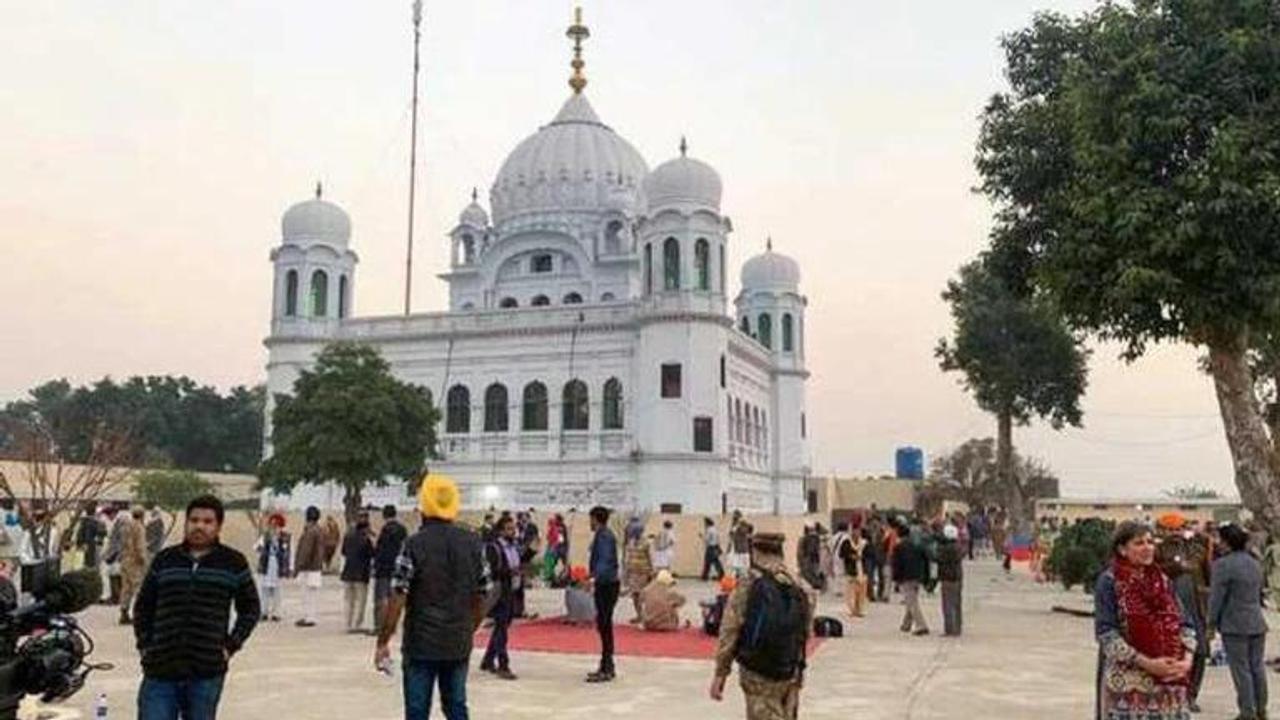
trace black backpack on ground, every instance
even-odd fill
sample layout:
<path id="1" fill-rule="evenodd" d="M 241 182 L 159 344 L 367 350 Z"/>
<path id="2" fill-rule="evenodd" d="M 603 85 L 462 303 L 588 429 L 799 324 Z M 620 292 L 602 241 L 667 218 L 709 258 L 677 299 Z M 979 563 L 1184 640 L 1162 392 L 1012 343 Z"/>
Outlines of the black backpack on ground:
<path id="1" fill-rule="evenodd" d="M 764 571 L 752 583 L 748 597 L 747 607 L 737 647 L 736 659 L 744 667 L 769 679 L 786 680 L 796 678 L 804 668 L 806 631 L 808 623 L 808 599 L 802 590 L 794 584 L 780 582 L 772 572 Z"/>
<path id="2" fill-rule="evenodd" d="M 813 622 L 813 632 L 816 637 L 831 638 L 839 638 L 843 637 L 843 625 L 838 619 L 827 616 L 817 616 Z"/>

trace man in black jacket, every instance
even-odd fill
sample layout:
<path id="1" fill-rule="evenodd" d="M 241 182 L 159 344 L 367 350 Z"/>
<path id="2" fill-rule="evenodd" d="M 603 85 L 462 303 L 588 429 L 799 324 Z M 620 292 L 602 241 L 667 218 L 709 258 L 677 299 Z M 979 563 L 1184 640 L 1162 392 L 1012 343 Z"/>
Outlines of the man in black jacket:
<path id="1" fill-rule="evenodd" d="M 374 564 L 374 613 L 375 633 L 381 630 L 387 602 L 392 592 L 392 580 L 395 570 L 396 562 L 408 533 L 407 529 L 397 518 L 397 509 L 395 505 L 388 504 L 381 509 L 384 522 L 376 541 Z"/>
<path id="2" fill-rule="evenodd" d="M 260 617 L 260 602 L 246 557 L 218 541 L 224 514 L 223 504 L 213 495 L 193 499 L 186 509 L 185 542 L 159 552 L 150 567 L 135 605 L 134 630 L 145 676 L 138 693 L 138 719 L 148 720 L 214 720 L 229 660 L 246 642 Z M 235 624 L 230 624 L 232 604 L 235 608 Z"/>
<path id="3" fill-rule="evenodd" d="M 920 605 L 919 596 L 922 586 L 928 585 L 930 580 L 930 561 L 924 545 L 923 530 L 917 525 L 913 525 L 906 536 L 893 551 L 893 575 L 904 596 L 905 610 L 901 628 L 902 632 L 912 632 L 914 627 L 914 635 L 929 635 L 929 630 Z"/>
<path id="4" fill-rule="evenodd" d="M 483 616 L 488 579 L 479 538 L 475 533 L 454 523 L 460 508 L 460 497 L 455 483 L 445 478 L 429 474 L 419 490 L 419 506 L 423 519 L 420 529 L 406 541 L 397 562 L 392 594 L 378 638 L 374 662 L 381 671 L 390 672 L 390 643 L 403 612 L 406 621 L 403 636 L 403 689 L 406 720 L 427 720 L 435 688 L 438 684 L 446 720 L 467 720 L 466 678 L 475 630 Z"/>

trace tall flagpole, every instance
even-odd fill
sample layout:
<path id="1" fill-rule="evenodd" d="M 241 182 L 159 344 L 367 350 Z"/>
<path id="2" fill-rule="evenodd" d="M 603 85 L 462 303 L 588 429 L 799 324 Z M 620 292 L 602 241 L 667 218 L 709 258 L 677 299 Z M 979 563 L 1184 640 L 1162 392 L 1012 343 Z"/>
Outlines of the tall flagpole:
<path id="1" fill-rule="evenodd" d="M 406 316 L 410 314 L 411 304 L 413 247 L 415 200 L 416 167 L 418 106 L 419 82 L 419 50 L 421 33 L 420 28 L 422 16 L 422 0 L 414 0 L 413 7 L 414 42 L 411 135 L 407 243 L 404 312 Z"/>

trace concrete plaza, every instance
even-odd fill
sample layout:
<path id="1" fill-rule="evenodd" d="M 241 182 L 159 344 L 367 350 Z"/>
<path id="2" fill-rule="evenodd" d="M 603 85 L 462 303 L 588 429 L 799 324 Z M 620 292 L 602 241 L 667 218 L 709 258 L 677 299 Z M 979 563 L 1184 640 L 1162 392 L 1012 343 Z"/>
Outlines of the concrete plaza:
<path id="1" fill-rule="evenodd" d="M 915 720 L 967 718 L 1075 720 L 1092 717 L 1095 648 L 1091 620 L 1050 612 L 1053 605 L 1087 608 L 1090 600 L 1081 594 L 1034 583 L 1022 572 L 1007 579 L 992 560 L 967 564 L 964 637 L 957 639 L 939 637 L 941 621 L 937 595 L 927 597 L 926 612 L 935 634 L 922 638 L 903 636 L 897 627 L 902 612 L 899 603 L 872 604 L 869 617 L 846 625 L 846 638 L 825 642 L 812 659 L 800 711 L 803 718 L 858 718 L 866 720 Z M 290 620 L 297 617 L 298 591 L 288 587 L 285 622 L 260 625 L 243 654 L 236 658 L 224 694 L 221 716 L 233 720 L 291 720 L 317 718 L 360 718 L 390 720 L 403 717 L 398 680 L 378 674 L 372 667 L 373 638 L 347 635 L 342 631 L 340 590 L 337 580 L 328 578 L 318 628 L 296 629 Z M 706 693 L 711 674 L 711 662 L 620 657 L 618 682 L 608 685 L 586 685 L 581 678 L 596 662 L 592 656 L 513 652 L 513 667 L 521 679 L 510 683 L 473 671 L 468 688 L 472 718 L 506 718 L 711 720 L 743 717 L 741 694 L 733 680 L 725 703 L 712 703 Z M 110 719 L 134 718 L 134 699 L 139 676 L 130 630 L 114 625 L 114 609 L 97 607 L 84 614 L 86 624 L 99 644 L 94 660 L 116 663 L 116 670 L 92 675 L 87 689 L 50 717 L 89 717 L 94 696 L 104 691 L 110 700 Z M 1202 700 L 1204 718 L 1233 718 L 1233 693 L 1226 668 L 1209 668 Z M 680 587 L 691 598 L 686 610 L 690 620 L 697 614 L 696 600 L 711 593 L 710 584 L 684 579 Z M 561 593 L 538 589 L 534 594 L 535 609 L 544 615 L 558 614 Z M 829 594 L 822 599 L 821 611 L 839 616 L 841 599 Z M 630 615 L 630 605 L 623 602 L 616 616 L 623 623 Z M 1280 649 L 1273 636 L 1270 654 Z"/>

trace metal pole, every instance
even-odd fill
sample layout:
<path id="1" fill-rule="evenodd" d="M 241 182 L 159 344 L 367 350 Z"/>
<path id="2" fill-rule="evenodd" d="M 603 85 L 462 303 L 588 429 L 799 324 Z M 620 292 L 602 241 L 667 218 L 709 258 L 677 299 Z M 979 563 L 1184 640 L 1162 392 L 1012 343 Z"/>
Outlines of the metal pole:
<path id="1" fill-rule="evenodd" d="M 421 33 L 420 28 L 422 16 L 422 0 L 415 0 L 413 4 L 414 43 L 411 132 L 408 219 L 404 312 L 406 316 L 410 314 L 411 300 L 414 224 L 415 198 L 418 105 L 419 50 Z"/>

